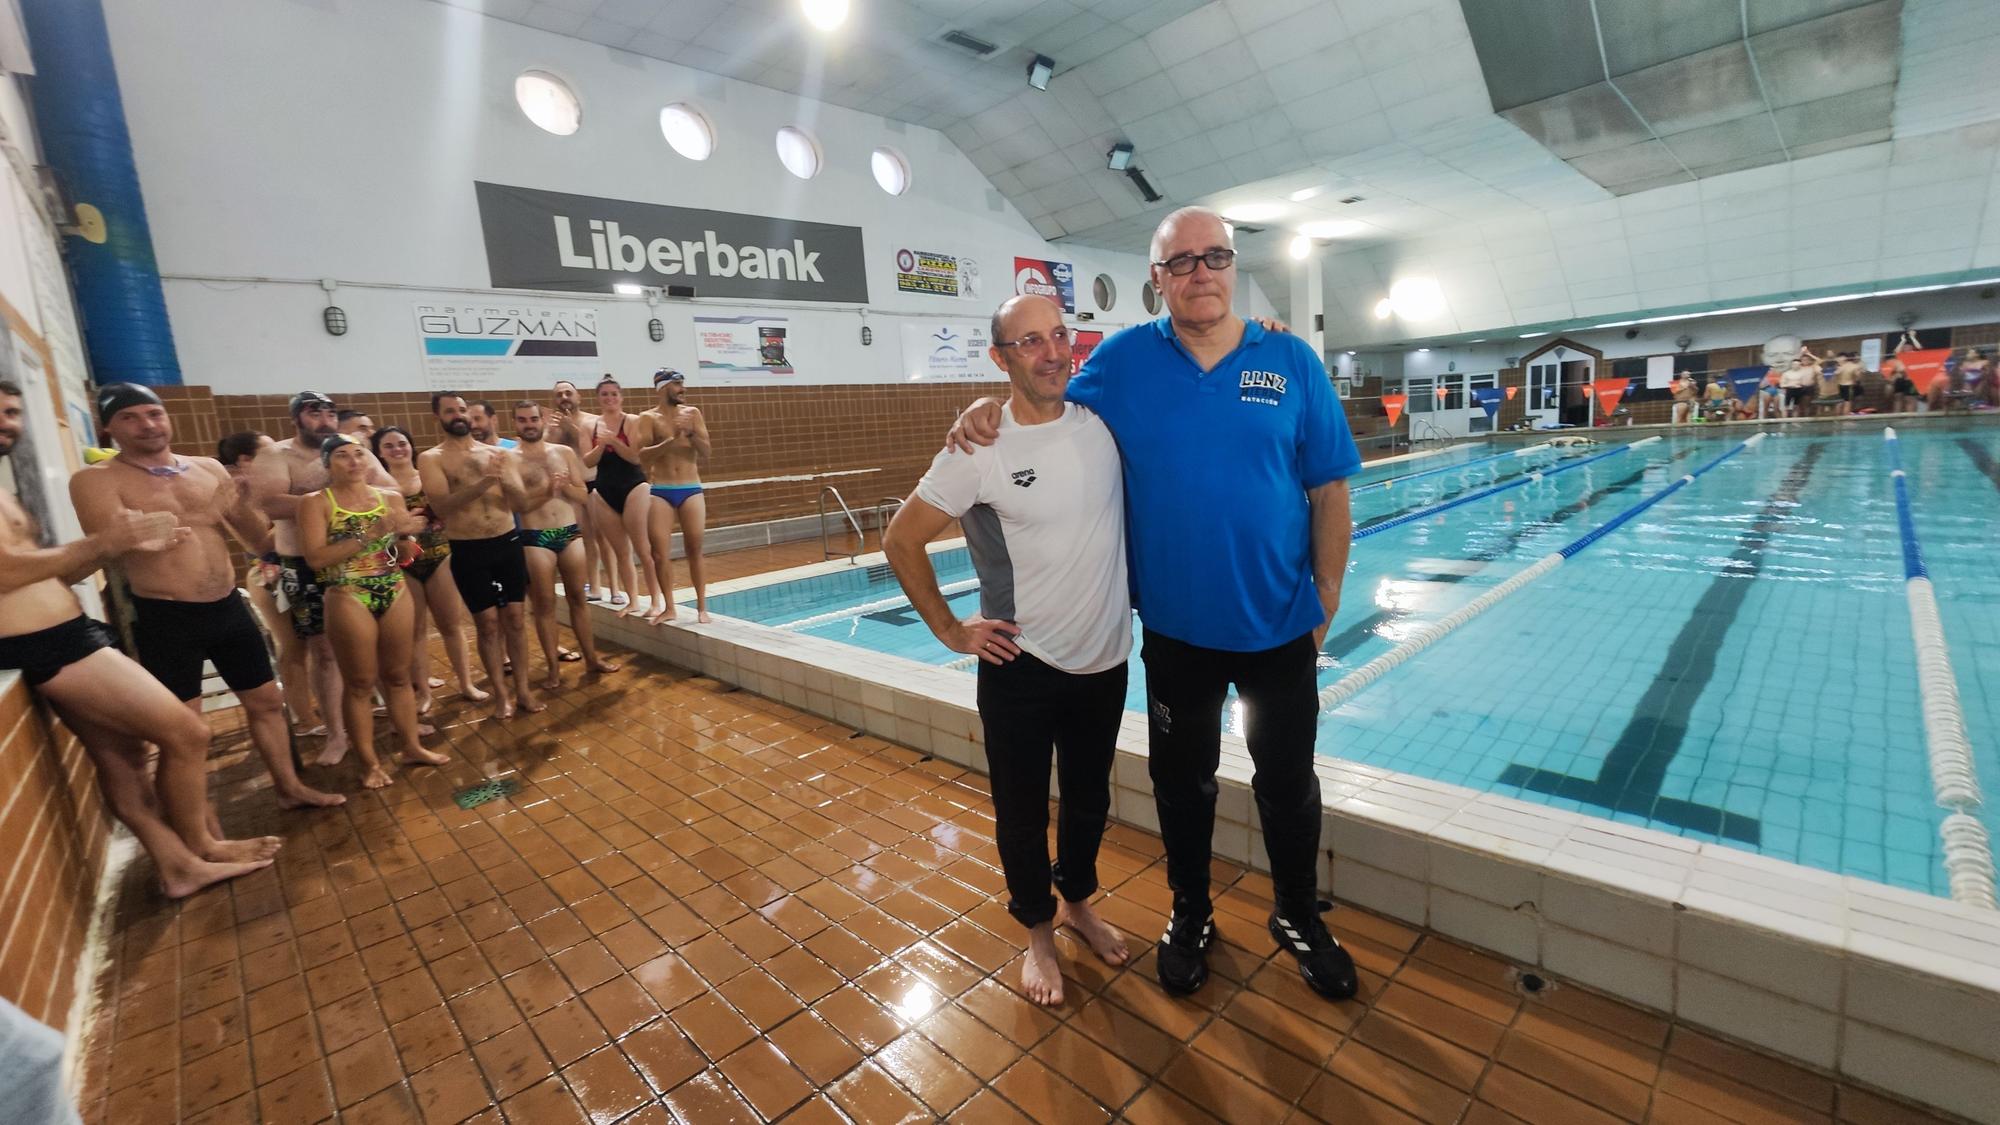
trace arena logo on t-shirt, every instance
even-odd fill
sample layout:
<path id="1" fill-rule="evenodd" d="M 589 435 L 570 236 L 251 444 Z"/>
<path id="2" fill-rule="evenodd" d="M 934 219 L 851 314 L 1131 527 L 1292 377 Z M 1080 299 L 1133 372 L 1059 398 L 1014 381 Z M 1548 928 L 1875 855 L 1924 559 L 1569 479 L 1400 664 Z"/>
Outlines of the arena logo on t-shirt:
<path id="1" fill-rule="evenodd" d="M 1037 478 L 1035 471 L 1031 469 L 1025 469 L 1011 473 L 1012 484 L 1024 488 L 1031 487 Z"/>
<path id="2" fill-rule="evenodd" d="M 1286 388 L 1286 378 L 1280 374 L 1271 372 L 1246 370 L 1241 374 L 1239 400 L 1275 406 L 1279 405 Z"/>

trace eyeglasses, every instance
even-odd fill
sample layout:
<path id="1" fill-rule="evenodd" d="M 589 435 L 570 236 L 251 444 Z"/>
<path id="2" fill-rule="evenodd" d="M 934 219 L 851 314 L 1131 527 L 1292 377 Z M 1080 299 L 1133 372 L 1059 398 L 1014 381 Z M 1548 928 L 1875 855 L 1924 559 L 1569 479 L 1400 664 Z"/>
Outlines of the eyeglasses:
<path id="1" fill-rule="evenodd" d="M 1215 249 L 1200 253 L 1184 253 L 1162 261 L 1155 261 L 1150 264 L 1162 267 L 1172 276 L 1186 276 L 1193 273 L 1197 262 L 1203 263 L 1212 271 L 1220 271 L 1231 267 L 1237 253 L 1232 249 Z"/>
<path id="2" fill-rule="evenodd" d="M 1041 352 L 1046 344 L 1053 342 L 1058 350 L 1067 351 L 1070 347 L 1072 339 L 1072 332 L 1067 327 L 1059 327 L 1051 332 L 1047 338 L 1039 334 L 1032 334 L 1013 340 L 994 340 L 993 346 L 999 348 L 1017 348 L 1027 352 Z"/>

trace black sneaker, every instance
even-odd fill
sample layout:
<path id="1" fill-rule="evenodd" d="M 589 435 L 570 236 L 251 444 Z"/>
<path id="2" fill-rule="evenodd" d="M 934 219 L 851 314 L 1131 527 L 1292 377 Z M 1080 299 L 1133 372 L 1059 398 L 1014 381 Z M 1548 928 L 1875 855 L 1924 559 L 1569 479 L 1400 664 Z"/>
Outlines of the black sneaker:
<path id="1" fill-rule="evenodd" d="M 1331 934 L 1316 912 L 1302 919 L 1274 913 L 1269 920 L 1269 930 L 1281 949 L 1294 955 L 1298 961 L 1302 977 L 1315 992 L 1331 1000 L 1346 1000 L 1357 994 L 1358 982 L 1352 958 Z"/>
<path id="2" fill-rule="evenodd" d="M 1198 921 L 1190 917 L 1177 916 L 1171 919 L 1167 930 L 1157 947 L 1157 976 L 1163 988 L 1173 995 L 1188 995 L 1200 989 L 1207 981 L 1209 974 L 1205 956 L 1216 938 L 1211 914 Z"/>

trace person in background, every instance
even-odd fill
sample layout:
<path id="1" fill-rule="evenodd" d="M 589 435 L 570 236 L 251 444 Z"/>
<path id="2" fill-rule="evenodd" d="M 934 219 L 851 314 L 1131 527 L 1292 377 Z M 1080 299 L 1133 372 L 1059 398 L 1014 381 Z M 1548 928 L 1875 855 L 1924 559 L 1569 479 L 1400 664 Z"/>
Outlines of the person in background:
<path id="1" fill-rule="evenodd" d="M 1072 375 L 1071 335 L 1056 304 L 1040 296 L 1015 296 L 994 313 L 988 355 L 1012 383 L 995 443 L 966 452 L 940 452 L 884 534 L 884 551 L 912 606 L 947 648 L 979 657 L 977 695 L 994 805 L 995 837 L 1010 897 L 1008 911 L 1029 933 L 1029 947 L 1021 969 L 1022 991 L 1038 1004 L 1061 1005 L 1065 992 L 1052 929 L 1059 921 L 1075 929 L 1107 965 L 1118 966 L 1130 959 L 1123 937 L 1091 909 L 1088 898 L 1098 890 L 1096 860 L 1110 806 L 1110 775 L 1126 692 L 1132 621 L 1125 563 L 1124 510 L 1118 446 L 1097 415 L 1062 398 Z M 980 583 L 980 611 L 960 621 L 942 594 L 925 545 L 960 519 Z M 1055 864 L 1050 863 L 1047 839 L 1051 757 L 1062 788 Z"/>
<path id="2" fill-rule="evenodd" d="M 700 471 L 712 450 L 705 421 L 699 409 L 685 404 L 685 376 L 673 368 L 661 368 L 654 374 L 654 385 L 660 396 L 660 406 L 642 413 L 640 443 L 652 498 L 648 538 L 656 569 L 656 588 L 667 591 L 664 607 L 656 605 L 649 624 L 675 617 L 672 595 L 672 537 L 677 523 L 681 532 L 690 579 L 696 595 L 697 622 L 708 623 L 703 552 L 706 512 Z"/>
<path id="3" fill-rule="evenodd" d="M 325 733 L 309 684 L 304 644 L 292 628 L 288 614 L 278 606 L 275 596 L 281 569 L 273 544 L 271 521 L 259 511 L 262 531 L 242 583 L 251 605 L 275 647 L 280 685 L 296 733 L 319 736 Z M 245 431 L 224 436 L 218 443 L 217 459 L 227 472 L 248 489 L 247 466 L 275 441 L 259 431 Z"/>
<path id="4" fill-rule="evenodd" d="M 1885 392 L 1890 401 L 1891 410 L 1896 413 L 1915 412 L 1918 404 L 1917 388 L 1900 356 L 1893 356 L 1883 362 L 1881 370 L 1885 385 Z"/>
<path id="5" fill-rule="evenodd" d="M 1671 420 L 1673 424 L 1683 424 L 1692 420 L 1697 394 L 1697 388 L 1694 380 L 1688 372 L 1683 371 L 1676 374 L 1670 385 L 1670 392 L 1673 400 Z"/>
<path id="6" fill-rule="evenodd" d="M 1783 392 L 1783 375 L 1777 368 L 1768 369 L 1756 392 L 1756 415 L 1760 420 L 1784 417 Z"/>
<path id="7" fill-rule="evenodd" d="M 25 683 L 74 733 L 94 763 L 107 808 L 134 833 L 154 861 L 166 896 L 183 898 L 213 884 L 269 867 L 282 841 L 273 836 L 231 841 L 216 831 L 206 789 L 210 729 L 142 667 L 123 654 L 109 628 L 85 614 L 71 585 L 82 582 L 106 563 L 136 554 L 173 550 L 188 533 L 166 512 L 117 511 L 99 532 L 57 547 L 39 547 L 39 529 L 13 494 L 0 489 L 0 669 L 19 669 Z M 0 458 L 9 455 L 23 434 L 23 390 L 17 385 L 0 379 Z M 147 776 L 148 743 L 159 750 L 157 781 Z"/>
<path id="8" fill-rule="evenodd" d="M 226 531 L 253 552 L 267 539 L 267 523 L 248 498 L 248 488 L 213 459 L 172 453 L 173 424 L 164 405 L 152 389 L 117 382 L 99 388 L 98 405 L 102 428 L 116 439 L 121 453 L 110 461 L 78 471 L 70 480 L 71 501 L 85 533 L 101 532 L 126 511 L 165 512 L 188 532 L 176 546 L 162 552 L 130 555 L 118 564 L 130 591 L 134 658 L 200 718 L 204 662 L 211 663 L 243 709 L 250 739 L 271 778 L 278 806 L 287 810 L 342 805 L 346 798 L 307 786 L 296 773 L 283 698 L 274 678 L 264 635 L 237 588 Z"/>
<path id="9" fill-rule="evenodd" d="M 445 436 L 439 445 L 418 456 L 418 468 L 431 510 L 442 520 L 451 545 L 451 577 L 474 621 L 482 660 L 492 692 L 494 719 L 511 719 L 518 710 L 531 713 L 547 709 L 534 695 L 526 649 L 523 609 L 529 577 L 515 515 L 526 503 L 514 454 L 472 440 L 468 405 L 461 395 L 446 391 L 432 394 L 432 410 Z M 513 690 L 509 692 L 505 669 L 511 660 Z"/>
<path id="10" fill-rule="evenodd" d="M 1833 377 L 1835 391 L 1840 401 L 1836 411 L 1838 416 L 1846 416 L 1852 412 L 1855 401 L 1860 397 L 1864 370 L 1855 353 L 1842 352 L 1837 354 Z"/>
<path id="11" fill-rule="evenodd" d="M 553 411 L 547 416 L 547 440 L 570 448 L 581 457 L 596 423 L 596 415 L 580 410 L 580 392 L 575 382 L 565 379 L 556 381 L 553 388 Z M 587 600 L 599 595 L 610 598 L 615 568 L 608 563 L 608 552 L 601 549 L 602 534 L 596 528 L 592 503 L 587 501 L 577 507 L 578 522 L 583 534 L 586 560 L 583 591 Z M 583 482 L 587 493 L 595 493 L 597 469 L 593 466 L 583 466 Z"/>
<path id="12" fill-rule="evenodd" d="M 1235 254 L 1229 229 L 1215 211 L 1190 207 L 1171 212 L 1157 227 L 1150 246 L 1151 282 L 1167 303 L 1166 317 L 1124 329 L 1098 346 L 1066 390 L 1067 399 L 1096 411 L 1121 446 L 1132 584 L 1144 631 L 1151 776 L 1173 898 L 1168 929 L 1156 948 L 1156 977 L 1171 994 L 1191 994 L 1208 980 L 1207 953 L 1214 940 L 1210 874 L 1223 705 L 1233 685 L 1250 718 L 1244 727 L 1275 899 L 1267 929 L 1310 987 L 1327 999 L 1349 999 L 1359 987 L 1353 961 L 1321 920 L 1317 886 L 1322 810 L 1314 753 L 1318 727 L 1317 659 L 1327 629 L 1337 611 L 1353 531 L 1347 479 L 1360 469 L 1359 455 L 1321 359 L 1305 341 L 1247 322 L 1233 312 Z M 987 445 L 999 435 L 999 405 L 986 399 L 961 416 L 950 442 Z"/>
<path id="13" fill-rule="evenodd" d="M 474 686 L 464 631 L 467 611 L 450 574 L 450 547 L 441 521 L 431 509 L 415 461 L 416 453 L 412 436 L 400 426 L 388 426 L 375 433 L 371 448 L 393 479 L 407 509 L 425 520 L 423 528 L 417 532 L 417 554 L 403 567 L 406 592 L 413 604 L 412 620 L 411 677 L 417 696 L 419 714 L 429 713 L 434 703 L 433 693 L 444 684 L 430 676 L 430 627 L 433 621 L 442 639 L 462 698 L 472 702 L 488 701 L 489 693 Z"/>
<path id="14" fill-rule="evenodd" d="M 469 400 L 467 419 L 471 426 L 471 436 L 478 444 L 509 450 L 514 449 L 517 443 L 513 439 L 500 436 L 496 430 L 497 412 L 489 400 L 482 399 Z"/>
<path id="15" fill-rule="evenodd" d="M 601 658 L 595 644 L 588 604 L 584 595 L 585 557 L 578 514 L 587 499 L 581 460 L 568 446 L 545 440 L 540 405 L 524 399 L 515 406 L 514 419 L 518 442 L 516 452 L 525 498 L 520 520 L 529 577 L 530 602 L 548 673 L 541 686 L 550 691 L 562 688 L 560 664 L 566 660 L 584 660 L 589 673 L 615 673 L 619 666 Z M 560 629 L 555 613 L 556 581 L 560 575 L 581 654 L 565 654 L 559 645 Z"/>
<path id="16" fill-rule="evenodd" d="M 1703 401 L 1705 421 L 1719 421 L 1726 420 L 1733 415 L 1734 392 L 1725 376 L 1718 374 L 1711 377 L 1704 393 Z"/>
<path id="17" fill-rule="evenodd" d="M 357 440 L 338 434 L 323 445 L 322 459 L 330 478 L 326 489 L 303 498 L 298 514 L 302 548 L 309 563 L 319 569 L 328 628 L 343 677 L 346 725 L 363 765 L 361 785 L 374 790 L 391 784 L 374 746 L 374 696 L 379 683 L 404 765 L 437 766 L 450 761 L 445 755 L 424 749 L 419 740 L 416 699 L 410 680 L 413 602 L 401 596 L 406 585 L 401 568 L 417 553 L 416 534 L 425 526 L 422 517 L 408 510 L 400 491 L 368 482 L 376 462 L 368 447 Z"/>
<path id="18" fill-rule="evenodd" d="M 584 466 L 597 470 L 597 487 L 592 499 L 597 525 L 604 530 L 606 544 L 629 598 L 616 612 L 621 618 L 637 610 L 640 594 L 639 575 L 651 585 L 654 566 L 649 541 L 649 517 L 652 500 L 643 468 L 643 457 L 638 443 L 641 421 L 623 411 L 621 385 L 608 375 L 597 385 L 596 394 L 600 411 L 581 456 Z M 670 596 L 660 594 L 667 602 L 654 610 L 661 612 L 670 606 Z"/>
<path id="19" fill-rule="evenodd" d="M 352 437 L 365 444 L 371 440 L 376 428 L 371 416 L 363 411 L 352 409 L 344 409 L 337 412 L 337 430 L 340 434 Z"/>
<path id="20" fill-rule="evenodd" d="M 1807 350 L 1802 350 L 1780 379 L 1785 393 L 1785 416 L 1791 418 L 1803 418 L 1812 416 L 1813 402 L 1818 393 L 1819 371 L 1817 359 Z"/>

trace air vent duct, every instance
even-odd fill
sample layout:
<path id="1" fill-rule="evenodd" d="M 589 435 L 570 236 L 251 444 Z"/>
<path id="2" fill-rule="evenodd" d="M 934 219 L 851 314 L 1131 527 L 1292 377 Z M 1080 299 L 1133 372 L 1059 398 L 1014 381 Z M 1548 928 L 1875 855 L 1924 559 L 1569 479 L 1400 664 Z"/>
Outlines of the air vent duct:
<path id="1" fill-rule="evenodd" d="M 980 57 L 990 56 L 999 49 L 995 44 L 985 41 L 963 31 L 954 29 L 945 31 L 938 36 L 940 42 L 960 48 Z"/>

